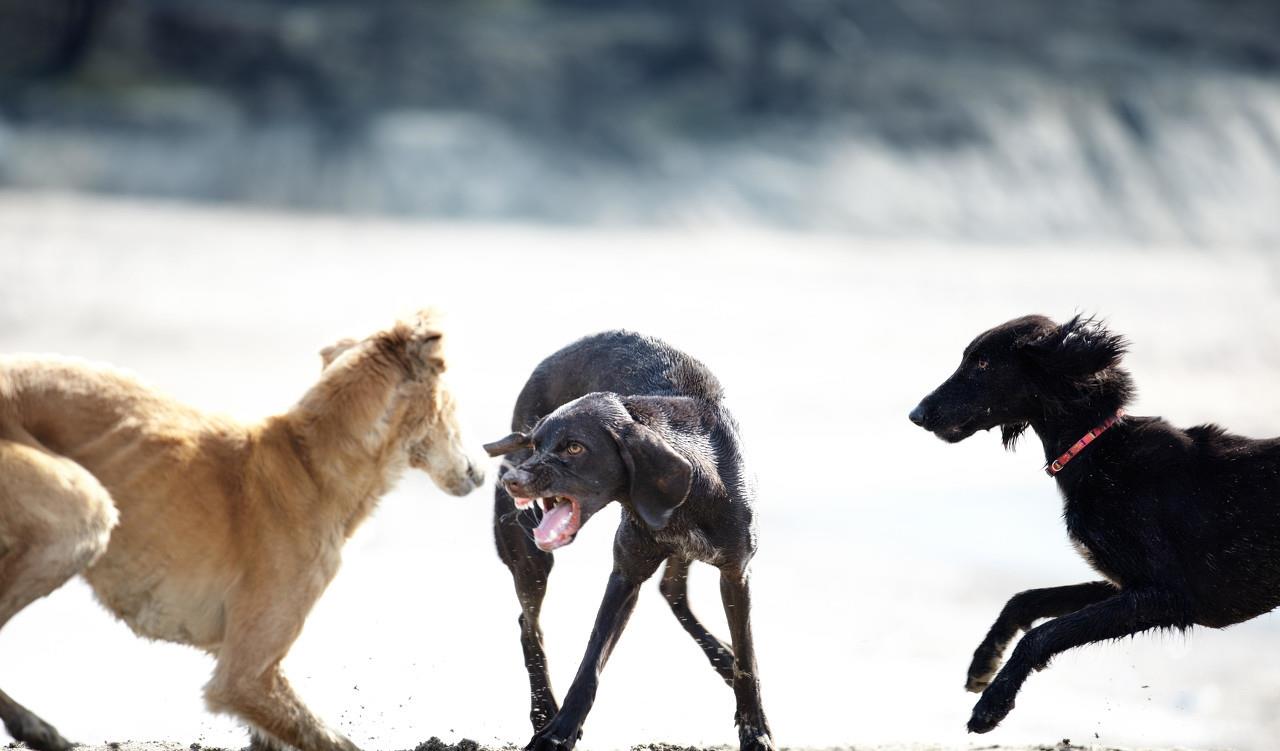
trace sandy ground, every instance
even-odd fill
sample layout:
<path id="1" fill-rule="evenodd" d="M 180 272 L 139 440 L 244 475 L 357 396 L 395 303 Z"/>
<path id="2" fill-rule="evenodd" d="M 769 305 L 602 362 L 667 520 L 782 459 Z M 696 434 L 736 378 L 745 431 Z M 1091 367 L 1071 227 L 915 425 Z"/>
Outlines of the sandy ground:
<path id="1" fill-rule="evenodd" d="M 1077 309 L 1103 313 L 1135 342 L 1129 362 L 1141 390 L 1135 414 L 1160 413 L 1183 425 L 1214 420 L 1251 435 L 1280 435 L 1280 260 L 1265 254 L 1202 249 L 1054 246 L 1007 248 L 945 246 L 715 228 L 647 231 L 373 221 L 0 192 L 0 351 L 53 351 L 116 363 L 185 401 L 249 418 L 288 407 L 316 377 L 322 345 L 385 325 L 396 313 L 434 302 L 450 311 L 453 384 L 475 444 L 506 433 L 513 398 L 538 359 L 584 333 L 621 325 L 662 336 L 706 361 L 726 383 L 762 487 L 761 550 L 755 564 L 756 628 L 766 704 L 777 739 L 785 747 L 841 748 L 912 742 L 943 748 L 1028 747 L 1065 738 L 1110 746 L 1271 749 L 1280 730 L 1280 661 L 1271 660 L 1280 626 L 1273 614 L 1222 632 L 1146 636 L 1069 652 L 1029 680 L 1011 717 L 993 734 L 976 739 L 963 732 L 974 697 L 961 689 L 968 657 L 1007 597 L 1018 590 L 1094 579 L 1064 537 L 1056 491 L 1043 477 L 1035 447 L 1005 454 L 992 434 L 948 447 L 906 421 L 908 409 L 952 370 L 969 338 L 992 324 L 1035 310 L 1064 318 Z M 314 710 L 366 749 L 408 749 L 433 735 L 498 747 L 528 739 L 526 692 L 510 579 L 491 548 L 488 488 L 466 499 L 449 499 L 421 475 L 409 474 L 348 546 L 344 568 L 314 612 L 285 669 Z M 137 640 L 75 582 L 15 617 L 0 635 L 5 690 L 82 743 L 143 737 L 239 749 L 246 735 L 232 720 L 206 713 L 199 696 L 211 662 L 191 649 Z M 732 697 L 671 617 L 654 586 L 647 589 L 606 671 L 581 747 L 588 751 L 628 748 L 646 738 L 699 747 L 734 743 Z M 615 513 L 600 513 L 558 557 L 543 615 L 553 680 L 562 693 L 575 672 L 605 580 Z M 726 633 L 712 569 L 694 569 L 690 601 L 715 632 Z"/>
<path id="2" fill-rule="evenodd" d="M 781 751 L 1156 751 L 1152 749 L 1123 748 L 1098 745 L 1077 745 L 1065 739 L 1057 743 L 1025 746 L 991 745 L 951 746 L 908 744 L 885 744 L 848 746 L 817 749 L 802 749 L 783 746 Z M 125 741 L 93 746 L 80 746 L 81 751 L 229 751 L 193 744 Z M 519 746 L 509 745 L 497 747 L 483 746 L 466 738 L 454 743 L 446 743 L 438 738 L 433 737 L 408 751 L 518 751 Z M 727 746 L 696 747 L 667 744 L 642 744 L 633 746 L 630 751 L 731 751 L 735 747 Z M 1169 748 L 1162 751 L 1191 751 L 1183 748 Z"/>
<path id="3" fill-rule="evenodd" d="M 1025 746 L 991 745 L 952 746 L 908 744 L 887 744 L 834 747 L 819 749 L 800 749 L 783 746 L 781 751 L 1155 751 L 1155 749 L 1139 749 L 1097 745 L 1077 745 L 1065 739 L 1057 743 Z M 81 751 L 228 751 L 194 744 L 125 741 L 93 746 L 80 746 Z M 446 743 L 438 738 L 433 737 L 408 751 L 518 751 L 519 747 L 514 745 L 495 747 L 483 746 L 466 738 L 454 743 Z M 735 747 L 727 746 L 698 747 L 667 744 L 642 744 L 633 746 L 630 751 L 731 751 Z M 1162 751 L 1190 751 L 1182 748 L 1169 748 Z"/>

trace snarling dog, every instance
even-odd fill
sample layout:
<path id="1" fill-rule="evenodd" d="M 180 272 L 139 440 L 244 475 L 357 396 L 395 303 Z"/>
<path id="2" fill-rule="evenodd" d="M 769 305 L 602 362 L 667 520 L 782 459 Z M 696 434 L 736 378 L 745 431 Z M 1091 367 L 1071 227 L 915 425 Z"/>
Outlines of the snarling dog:
<path id="1" fill-rule="evenodd" d="M 209 709 L 237 716 L 251 727 L 256 748 L 278 748 L 282 743 L 301 751 L 352 751 L 356 746 L 315 718 L 293 691 L 279 668 L 311 609 L 338 569 L 342 546 L 408 465 L 425 470 L 444 491 L 462 496 L 482 483 L 482 473 L 462 449 L 452 398 L 440 379 L 445 367 L 440 330 L 431 314 L 424 313 L 360 341 L 344 340 L 322 352 L 324 367 L 319 381 L 286 413 L 249 425 L 209 416 L 169 399 L 117 370 L 73 360 L 22 356 L 0 357 L 0 624 L 77 574 L 83 574 L 100 601 L 141 636 L 191 645 L 213 654 L 217 664 L 204 693 Z M 49 724 L 0 691 L 0 716 L 12 737 L 43 751 L 63 751 L 71 745 Z"/>
<path id="2" fill-rule="evenodd" d="M 620 331 L 586 337 L 551 355 L 536 367 L 518 398 L 512 420 L 513 434 L 485 447 L 491 455 L 506 455 L 495 496 L 495 533 L 499 554 L 511 571 L 522 610 L 519 623 L 531 690 L 531 719 L 536 733 L 527 747 L 536 751 L 573 748 L 594 700 L 600 674 L 635 605 L 640 586 L 666 561 L 660 588 L 671 609 L 736 695 L 736 720 L 742 750 L 773 749 L 773 741 L 762 706 L 750 622 L 749 564 L 756 550 L 754 485 L 744 466 L 736 423 L 723 402 L 721 385 L 703 364 L 656 339 Z M 561 708 L 556 705 L 547 671 L 539 615 L 555 549 L 570 543 L 591 516 L 615 499 L 622 505 L 622 518 L 614 539 L 614 565 L 585 655 Z M 732 648 L 710 634 L 691 612 L 686 598 L 688 568 L 695 559 L 719 568 L 723 604 L 731 631 Z"/>
<path id="3" fill-rule="evenodd" d="M 1220 628 L 1247 620 L 1280 606 L 1280 441 L 1242 438 L 1211 424 L 1180 430 L 1160 418 L 1127 416 L 1122 411 L 1135 392 L 1130 374 L 1119 365 L 1127 343 L 1097 321 L 1078 316 L 1061 325 L 1039 315 L 1007 322 L 978 336 L 965 350 L 958 370 L 913 410 L 909 419 L 949 442 L 959 442 L 977 431 L 999 427 L 1007 448 L 1029 427 L 1042 441 L 1047 471 L 1064 497 L 1064 517 L 1070 537 L 1084 557 L 1106 580 L 1021 592 L 1010 599 L 975 652 L 967 677 L 967 689 L 982 693 L 967 726 L 973 733 L 990 731 L 1013 709 L 1016 692 L 1032 670 L 1043 669 L 1054 655 L 1080 645 L 1127 636 L 1152 629 L 1184 629 L 1197 625 Z M 1020 630 L 1027 632 L 997 674 L 1003 652 Z M 1037 619 L 1054 619 L 1035 627 Z"/>

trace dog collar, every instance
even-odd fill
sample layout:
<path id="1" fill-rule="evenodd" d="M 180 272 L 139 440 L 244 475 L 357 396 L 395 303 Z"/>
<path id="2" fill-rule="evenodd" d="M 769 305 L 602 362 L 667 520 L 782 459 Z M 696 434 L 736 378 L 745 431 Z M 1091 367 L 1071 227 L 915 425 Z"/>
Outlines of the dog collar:
<path id="1" fill-rule="evenodd" d="M 1062 470 L 1065 466 L 1069 462 L 1097 438 L 1115 424 L 1125 413 L 1123 409 L 1117 409 L 1116 413 L 1105 420 L 1099 425 L 1088 432 L 1065 452 L 1055 460 L 1048 464 L 1043 468 L 1050 477 L 1054 476 Z"/>

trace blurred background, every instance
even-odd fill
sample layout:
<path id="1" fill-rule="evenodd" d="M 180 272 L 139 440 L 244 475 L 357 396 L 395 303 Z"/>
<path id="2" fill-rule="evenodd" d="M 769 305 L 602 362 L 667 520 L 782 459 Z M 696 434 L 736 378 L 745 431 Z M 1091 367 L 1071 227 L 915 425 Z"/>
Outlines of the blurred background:
<path id="1" fill-rule="evenodd" d="M 1275 75 L 1280 65 L 1280 7 L 1266 0 L 1034 0 L 807 0 L 780 4 L 771 0 L 435 0 L 388 0 L 371 5 L 330 0 L 0 0 L 0 184 L 336 211 L 588 223 L 745 222 L 795 228 L 1022 241 L 1045 236 L 1263 245 L 1276 241 L 1280 120 Z"/>
<path id="2" fill-rule="evenodd" d="M 343 336 L 362 336 L 427 303 L 448 310 L 453 383 L 475 446 L 506 433 L 514 397 L 538 360 L 584 333 L 622 326 L 661 336 L 707 362 L 726 385 L 762 488 L 756 624 L 766 706 L 784 747 L 933 743 L 959 747 L 1022 743 L 1274 749 L 1280 693 L 1280 622 L 1270 615 L 1228 630 L 1142 636 L 1070 652 L 1029 680 L 1012 716 L 990 736 L 967 738 L 964 674 L 973 648 L 1012 592 L 1097 578 L 1072 551 L 1034 439 L 1008 454 L 989 433 L 949 447 L 909 425 L 905 413 L 950 372 L 973 335 L 1016 314 L 1096 312 L 1132 339 L 1139 414 L 1161 414 L 1182 425 L 1215 420 L 1247 435 L 1280 435 L 1280 48 L 1280 6 L 1272 2 L 975 0 L 817 1 L 390 0 L 374 4 L 280 0 L 0 0 L 0 352 L 51 351 L 115 363 L 188 403 L 249 419 L 288 408 L 318 375 L 320 348 Z M 530 734 L 514 592 L 489 540 L 490 489 L 456 500 L 409 473 L 350 545 L 344 566 L 285 665 L 315 710 L 367 749 L 408 749 L 432 735 L 522 745 Z M 136 640 L 77 581 L 23 612 L 0 632 L 3 689 L 83 743 L 151 739 L 240 748 L 246 737 L 233 721 L 205 714 L 199 696 L 211 662 L 191 649 Z M 648 742 L 735 744 L 732 696 L 668 612 L 652 584 L 607 669 L 581 748 L 602 751 Z M 597 517 L 559 554 L 543 617 L 554 681 L 563 693 L 577 667 L 607 575 L 615 510 Z M 713 569 L 694 567 L 692 604 L 725 635 Z"/>

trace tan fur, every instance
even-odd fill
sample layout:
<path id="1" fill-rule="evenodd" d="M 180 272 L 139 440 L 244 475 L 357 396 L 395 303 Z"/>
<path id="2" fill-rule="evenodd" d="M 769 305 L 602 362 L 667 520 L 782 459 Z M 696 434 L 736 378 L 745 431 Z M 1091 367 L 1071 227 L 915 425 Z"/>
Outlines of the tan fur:
<path id="1" fill-rule="evenodd" d="M 141 636 L 193 645 L 214 654 L 218 663 L 205 692 L 209 708 L 239 716 L 270 739 L 307 751 L 355 748 L 351 742 L 323 726 L 295 696 L 280 671 L 280 663 L 299 634 L 305 618 L 338 569 L 341 547 L 407 465 L 422 468 L 446 491 L 461 495 L 475 488 L 481 478 L 461 448 L 451 398 L 439 379 L 445 368 L 439 328 L 426 312 L 363 340 L 344 340 L 324 350 L 321 380 L 288 412 L 250 425 L 207 415 L 167 398 L 112 369 L 72 360 L 21 356 L 0 357 L 0 626 L 29 603 L 51 592 L 76 573 L 82 572 L 101 602 Z M 0 716 L 13 730 L 38 719 L 0 692 Z"/>

